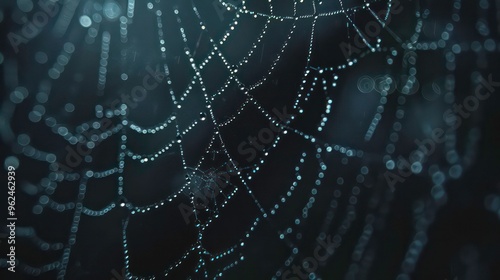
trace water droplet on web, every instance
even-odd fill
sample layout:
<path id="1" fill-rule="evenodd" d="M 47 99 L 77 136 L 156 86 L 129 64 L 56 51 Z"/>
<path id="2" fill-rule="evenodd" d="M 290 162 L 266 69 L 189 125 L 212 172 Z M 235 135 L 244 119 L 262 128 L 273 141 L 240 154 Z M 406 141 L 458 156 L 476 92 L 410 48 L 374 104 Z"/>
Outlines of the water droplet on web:
<path id="1" fill-rule="evenodd" d="M 4 166 L 5 170 L 8 170 L 8 167 L 11 166 L 18 170 L 19 166 L 19 159 L 15 156 L 8 156 L 4 161 Z"/>
<path id="2" fill-rule="evenodd" d="M 86 28 L 91 26 L 92 22 L 91 18 L 89 16 L 85 15 L 84 15 L 80 17 L 79 21 L 81 25 L 81 26 Z"/>
<path id="3" fill-rule="evenodd" d="M 109 20 L 116 20 L 121 14 L 121 9 L 117 2 L 113 0 L 106 0 L 103 7 L 104 16 Z"/>

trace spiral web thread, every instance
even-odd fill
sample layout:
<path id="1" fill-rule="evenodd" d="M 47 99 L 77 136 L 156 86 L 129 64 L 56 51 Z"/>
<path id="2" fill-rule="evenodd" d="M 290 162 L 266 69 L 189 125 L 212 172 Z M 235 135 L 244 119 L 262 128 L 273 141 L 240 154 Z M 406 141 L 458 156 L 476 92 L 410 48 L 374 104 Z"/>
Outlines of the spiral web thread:
<path id="1" fill-rule="evenodd" d="M 130 215 L 142 215 L 178 201 L 180 197 L 191 195 L 192 207 L 197 206 L 191 190 L 193 185 L 213 185 L 213 180 L 228 173 L 235 174 L 223 199 L 214 199 L 206 210 L 207 216 L 196 216 L 195 223 L 199 238 L 176 261 L 166 266 L 162 274 L 167 275 L 181 265 L 189 256 L 200 255 L 192 275 L 201 275 L 206 278 L 217 278 L 246 260 L 243 251 L 246 242 L 263 222 L 273 223 L 273 219 L 299 187 L 310 188 L 307 203 L 301 207 L 302 215 L 294 219 L 294 223 L 276 233 L 289 250 L 289 254 L 274 275 L 278 278 L 296 262 L 300 255 L 297 237 L 307 220 L 329 168 L 323 159 L 329 154 L 338 154 L 343 164 L 348 164 L 348 158 L 363 159 L 369 154 L 362 149 L 349 147 L 319 139 L 316 135 L 326 127 L 332 112 L 332 105 L 335 101 L 331 94 L 343 71 L 356 65 L 372 53 L 388 53 L 387 63 L 402 54 L 441 50 L 447 57 L 446 104 L 454 103 L 454 56 L 460 53 L 457 46 L 467 49 L 467 43 L 458 44 L 451 41 L 454 23 L 460 20 L 461 0 L 453 1 L 453 13 L 440 40 L 420 42 L 420 33 L 430 10 L 416 10 L 414 33 L 409 39 L 400 38 L 386 23 L 389 15 L 379 17 L 366 0 L 355 5 L 338 0 L 339 10 L 323 11 L 321 1 L 293 1 L 293 14 L 283 15 L 273 7 L 273 1 L 267 1 L 267 12 L 248 10 L 246 0 L 239 3 L 219 1 L 233 16 L 221 38 L 211 38 L 208 32 L 209 28 L 193 0 L 190 10 L 162 4 L 159 0 L 144 3 L 128 0 L 125 16 L 119 17 L 121 38 L 113 38 L 107 30 L 94 20 L 85 40 L 89 45 L 100 39 L 101 59 L 98 74 L 97 95 L 103 95 L 106 88 L 107 68 L 112 61 L 107 61 L 111 41 L 119 39 L 125 49 L 129 41 L 127 29 L 133 22 L 136 9 L 149 10 L 155 17 L 159 53 L 163 58 L 159 71 L 166 82 L 165 93 L 169 95 L 175 110 L 163 122 L 146 127 L 136 123 L 127 116 L 128 107 L 124 104 L 116 110 L 108 110 L 104 104 L 96 106 L 96 118 L 73 128 L 64 125 L 65 121 L 46 113 L 43 104 L 50 101 L 51 83 L 56 83 L 78 48 L 70 39 L 64 43 L 57 62 L 48 71 L 48 78 L 39 83 L 40 92 L 37 96 L 15 82 L 5 83 L 15 90 L 5 96 L 0 116 L 6 125 L 2 132 L 3 139 L 21 159 L 28 158 L 47 163 L 52 171 L 38 183 L 42 191 L 32 213 L 39 215 L 48 208 L 61 212 L 74 211 L 69 239 L 61 243 L 47 243 L 36 236 L 35 228 L 25 228 L 22 232 L 41 249 L 62 252 L 59 260 L 37 267 L 22 263 L 18 266 L 27 274 L 38 275 L 55 269 L 60 279 L 65 278 L 82 215 L 97 217 L 106 215 L 116 208 L 126 209 Z M 56 135 L 63 138 L 70 144 L 84 143 L 90 150 L 113 135 L 118 135 L 120 140 L 118 161 L 115 167 L 107 170 L 87 170 L 80 172 L 66 172 L 57 167 L 57 162 L 64 161 L 49 151 L 43 151 L 30 144 L 30 135 L 16 134 L 10 126 L 16 106 L 29 100 L 35 103 L 29 117 L 31 122 L 42 122 Z M 303 72 L 301 85 L 292 98 L 294 117 L 282 121 L 263 105 L 253 93 L 267 83 L 278 65 L 288 63 L 281 59 L 297 32 L 297 26 L 310 24 L 306 67 Z M 124 194 L 124 171 L 126 158 L 150 165 L 169 152 L 179 153 L 183 170 L 187 175 L 183 184 L 176 192 L 147 205 L 134 205 Z M 270 209 L 262 204 L 252 190 L 252 179 L 268 163 L 267 158 L 290 133 L 300 137 L 315 149 L 313 153 L 302 151 L 294 171 L 295 180 Z M 267 120 L 280 128 L 280 132 L 255 163 L 242 167 L 235 164 L 234 155 L 226 147 L 224 127 L 232 125 L 248 107 L 253 107 Z M 415 232 L 401 267 L 401 280 L 410 275 L 426 241 L 426 230 L 432 222 L 434 214 L 446 200 L 446 192 L 443 186 L 448 179 L 460 177 L 461 170 L 467 168 L 474 151 L 472 146 L 460 159 L 449 157 L 447 163 L 430 171 L 433 184 L 430 197 L 423 210 L 415 212 L 415 217 L 424 217 L 415 227 Z M 219 216 L 220 212 L 239 191 L 250 196 L 260 213 L 237 243 L 220 252 L 211 252 L 204 248 L 204 232 Z M 313 65 L 312 58 L 315 48 L 316 31 L 319 18 L 336 17 L 345 19 L 349 37 L 357 34 L 368 48 L 356 57 L 347 59 L 343 64 L 327 67 Z M 387 153 L 379 163 L 388 170 L 397 169 L 397 154 L 389 151 L 397 143 L 409 98 L 416 79 L 416 56 L 410 56 L 407 64 L 408 78 L 400 91 L 390 95 L 392 80 L 386 78 L 380 86 L 380 101 L 364 138 L 368 143 L 376 131 L 389 99 L 397 100 L 397 109 L 392 121 Z M 361 166 L 356 176 L 357 184 L 352 189 L 344 216 L 339 218 L 336 214 L 342 192 L 336 188 L 316 238 L 326 240 L 328 235 L 338 247 L 357 215 L 357 198 L 362 193 L 364 178 L 372 171 L 366 166 Z M 284 41 L 263 76 L 253 84 L 246 84 L 240 79 L 238 70 L 257 57 L 256 51 L 272 25 L 278 22 L 289 22 L 291 26 Z M 388 187 L 383 194 L 383 198 L 369 207 L 362 233 L 357 242 L 348 274 L 362 275 L 368 271 L 373 260 L 374 249 L 367 250 L 367 244 L 373 241 L 374 223 L 388 214 L 382 210 L 392 202 L 393 193 Z M 181 93 L 173 89 L 170 74 L 175 67 L 167 64 L 168 40 L 164 35 L 166 16 L 175 18 L 185 52 L 185 57 L 190 63 L 192 74 L 189 84 Z M 265 24 L 244 57 L 234 64 L 225 57 L 225 44 L 239 29 L 240 21 L 263 19 Z M 117 176 L 116 199 L 100 210 L 88 208 L 84 203 L 88 179 L 102 179 L 112 175 Z M 196 165 L 189 167 L 184 157 L 184 140 L 204 122 L 210 122 L 213 126 L 210 141 Z M 144 154 L 135 153 L 127 144 L 128 134 L 151 135 L 173 127 L 177 135 L 166 141 L 164 146 L 155 152 Z M 199 63 L 194 62 L 194 50 L 189 46 L 197 39 L 189 37 L 181 17 L 182 13 L 192 13 L 199 21 L 199 31 L 209 38 L 211 49 L 208 56 Z M 373 41 L 365 35 L 354 19 L 358 11 L 368 11 L 398 45 L 399 49 L 383 47 L 381 39 Z M 293 127 L 305 112 L 309 99 L 315 94 L 324 94 L 325 101 L 320 120 L 312 134 Z M 212 102 L 231 90 L 232 84 L 237 86 L 244 98 L 235 113 L 219 122 L 211 106 Z M 209 91 L 205 86 L 203 70 L 216 59 L 221 60 L 227 74 L 223 85 L 217 91 Z M 192 94 L 203 94 L 204 109 L 199 116 L 183 127 L 178 120 L 178 113 L 185 109 L 185 102 Z M 79 185 L 77 196 L 73 202 L 61 203 L 51 197 L 61 181 L 76 181 Z M 126 279 L 155 279 L 134 275 L 130 268 L 127 229 L 130 218 L 125 218 L 122 223 L 122 238 Z M 112 128 L 89 138 L 82 136 L 104 117 L 120 119 L 119 123 Z M 316 179 L 308 185 L 301 181 L 301 172 L 311 162 L 317 163 Z M 477 53 L 494 52 L 488 32 L 484 32 L 480 45 L 470 47 Z M 226 164 L 208 172 L 203 170 L 204 163 L 215 153 L 224 159 Z M 69 22 L 83 15 L 68 1 L 61 12 L 70 15 Z M 455 131 L 447 136 L 446 154 L 457 154 Z M 231 259 L 229 264 L 212 271 L 208 269 L 208 263 Z M 329 230 L 335 219 L 341 220 L 336 231 Z M 300 14 L 298 7 L 306 6 L 313 12 Z M 391 10 L 394 1 L 390 0 L 385 3 L 387 12 Z M 64 23 L 53 28 L 64 34 Z M 481 0 L 481 7 L 489 6 L 494 4 Z M 340 187 L 345 181 L 339 176 L 336 181 Z M 13 75 L 17 75 L 14 69 L 4 69 Z M 110 5 L 114 1 L 105 1 L 102 6 Z M 485 17 L 479 17 L 478 23 L 486 21 Z M 124 61 L 128 60 L 126 51 L 122 56 Z M 311 273 L 312 280 L 321 276 Z M 415 167 L 422 170 L 423 165 Z"/>

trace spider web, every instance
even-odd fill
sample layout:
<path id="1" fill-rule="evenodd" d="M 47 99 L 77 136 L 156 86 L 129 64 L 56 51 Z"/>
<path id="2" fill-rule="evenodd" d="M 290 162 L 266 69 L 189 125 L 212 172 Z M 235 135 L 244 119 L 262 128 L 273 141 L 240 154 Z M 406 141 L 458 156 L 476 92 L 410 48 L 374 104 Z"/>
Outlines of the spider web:
<path id="1" fill-rule="evenodd" d="M 59 11 L 13 55 L 10 41 L 4 42 L 3 72 L 2 139 L 8 149 L 4 165 L 14 165 L 18 171 L 18 242 L 32 241 L 18 250 L 18 270 L 34 278 L 80 279 L 121 277 L 125 279 L 163 279 L 242 278 L 308 279 L 372 279 L 393 263 L 390 276 L 409 280 L 427 243 L 429 230 L 439 209 L 448 202 L 446 182 L 457 179 L 474 164 L 478 149 L 479 119 L 473 119 L 458 130 L 447 130 L 445 144 L 436 147 L 436 153 L 412 159 L 412 178 L 398 178 L 396 188 L 386 175 L 406 168 L 399 156 L 412 154 L 415 139 L 427 138 L 433 126 L 453 127 L 441 119 L 444 112 L 471 92 L 478 83 L 478 73 L 494 68 L 485 57 L 497 55 L 497 30 L 490 30 L 499 20 L 488 11 L 499 2 L 463 3 L 459 0 L 433 4 L 428 1 L 198 1 L 150 1 L 80 0 L 53 4 Z M 400 185 L 411 195 L 405 238 L 398 249 L 390 253 L 379 252 L 382 243 L 395 236 L 392 207 L 399 204 Z M 17 6 L 3 9 L 18 23 L 42 10 L 31 1 L 18 1 Z M 456 61 L 472 52 L 477 69 L 464 85 L 456 77 L 463 66 Z M 302 262 L 324 243 L 331 243 L 327 259 L 314 268 Z M 464 23 L 466 5 L 478 11 L 470 30 Z M 389 264 L 384 264 L 375 256 L 386 256 Z M 121 276 L 109 272 L 123 269 Z M 301 265 L 307 273 L 295 271 Z M 464 143 L 456 141 L 463 133 Z"/>

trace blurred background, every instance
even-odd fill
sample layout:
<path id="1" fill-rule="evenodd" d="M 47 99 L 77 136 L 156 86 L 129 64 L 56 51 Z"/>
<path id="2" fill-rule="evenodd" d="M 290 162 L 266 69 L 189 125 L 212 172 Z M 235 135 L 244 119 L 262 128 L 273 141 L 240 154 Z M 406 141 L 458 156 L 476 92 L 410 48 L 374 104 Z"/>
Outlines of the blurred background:
<path id="1" fill-rule="evenodd" d="M 500 83 L 499 55 L 500 2 L 491 0 L 469 1 L 379 0 L 320 1 L 164 0 L 19 0 L 0 3 L 0 126 L 2 177 L 0 245 L 0 279 L 468 279 L 500 279 L 500 182 L 496 173 L 500 168 L 498 90 Z M 15 216 L 15 273 L 9 271 L 9 217 Z M 15 214 L 8 212 L 9 184 L 15 180 Z"/>

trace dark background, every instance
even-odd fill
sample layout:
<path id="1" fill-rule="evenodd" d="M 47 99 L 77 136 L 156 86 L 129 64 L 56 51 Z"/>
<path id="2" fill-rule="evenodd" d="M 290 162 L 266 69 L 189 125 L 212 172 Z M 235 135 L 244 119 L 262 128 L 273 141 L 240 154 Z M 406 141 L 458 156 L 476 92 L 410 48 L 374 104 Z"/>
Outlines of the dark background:
<path id="1" fill-rule="evenodd" d="M 227 190 L 240 189 L 204 233 L 203 247 L 211 252 L 218 252 L 245 241 L 232 255 L 208 264 L 206 272 L 211 280 L 221 269 L 244 256 L 245 260 L 222 274 L 222 279 L 269 279 L 281 268 L 295 246 L 300 250 L 292 264 L 300 266 L 300 260 L 313 255 L 320 232 L 332 237 L 347 225 L 340 247 L 314 274 L 320 279 L 408 279 L 399 275 L 403 266 L 412 266 L 409 279 L 500 279 L 500 205 L 489 206 L 492 198 L 500 199 L 499 165 L 500 151 L 498 93 L 494 91 L 456 130 L 456 146 L 464 171 L 459 179 L 447 177 L 444 186 L 446 199 L 433 199 L 432 169 L 448 172 L 450 165 L 446 160 L 447 144 L 439 144 L 425 163 L 422 172 L 408 177 L 392 191 L 384 178 L 386 149 L 396 118 L 396 110 L 402 108 L 405 113 L 394 154 L 406 157 L 416 148 L 414 140 L 427 138 L 427 127 L 449 129 L 442 117 L 444 112 L 474 92 L 476 72 L 500 81 L 498 42 L 500 21 L 498 2 L 488 1 L 460 1 L 401 1 L 402 12 L 392 16 L 389 27 L 403 43 L 385 29 L 380 32 L 381 47 L 374 53 L 353 54 L 354 66 L 338 70 L 347 61 L 339 45 L 343 42 L 354 44 L 355 30 L 342 14 L 317 19 L 309 66 L 306 61 L 311 35 L 312 19 L 300 19 L 286 49 L 271 76 L 266 73 L 288 35 L 293 21 L 273 21 L 248 64 L 237 70 L 239 79 L 248 86 L 268 75 L 264 85 L 250 93 L 268 112 L 285 107 L 297 117 L 288 126 L 318 139 L 314 144 L 290 130 L 267 157 L 259 153 L 257 159 L 249 162 L 237 150 L 238 145 L 270 124 L 254 105 L 238 111 L 246 98 L 239 86 L 233 83 L 212 103 L 216 121 L 220 122 L 235 114 L 235 121 L 219 130 L 226 148 L 246 178 L 262 158 L 266 161 L 248 185 L 266 212 L 279 201 L 296 178 L 295 166 L 300 165 L 301 180 L 292 197 L 279 208 L 278 214 L 260 222 L 247 240 L 243 238 L 261 212 L 238 177 L 232 177 Z M 2 61 L 0 65 L 2 167 L 10 155 L 18 159 L 16 200 L 18 223 L 16 254 L 20 261 L 15 274 L 2 271 L 0 279 L 56 279 L 58 268 L 35 277 L 22 272 L 60 259 L 62 250 L 42 251 L 35 238 L 23 237 L 22 229 L 33 228 L 37 237 L 50 243 L 67 245 L 74 210 L 60 212 L 46 208 L 39 216 L 32 213 L 44 191 L 40 181 L 51 173 L 49 163 L 31 159 L 22 154 L 17 135 L 29 134 L 33 147 L 56 154 L 58 162 L 65 161 L 67 142 L 41 122 L 31 122 L 28 117 L 37 102 L 36 95 L 43 80 L 50 80 L 52 87 L 44 118 L 52 116 L 70 129 L 95 118 L 95 104 L 106 106 L 141 83 L 147 66 L 160 72 L 165 61 L 169 65 L 174 90 L 178 98 L 195 74 L 185 54 L 178 21 L 172 10 L 177 6 L 195 62 L 200 63 L 211 51 L 209 37 L 220 39 L 236 14 L 232 11 L 219 14 L 211 1 L 155 2 L 155 9 L 161 9 L 167 50 L 165 60 L 161 58 L 156 16 L 137 0 L 133 22 L 128 27 L 128 43 L 120 44 L 119 21 L 103 17 L 95 43 L 86 42 L 87 29 L 78 24 L 79 15 L 95 12 L 90 8 L 94 1 L 80 1 L 64 36 L 53 35 L 57 17 L 51 18 L 40 34 L 14 51 L 8 39 L 9 32 L 20 32 L 23 13 L 15 3 L 2 3 L 0 29 Z M 67 268 L 66 279 L 119 279 L 123 269 L 122 224 L 129 217 L 127 232 L 130 249 L 130 270 L 135 275 L 161 277 L 162 271 L 174 263 L 196 240 L 197 231 L 194 220 L 186 224 L 178 208 L 181 203 L 189 204 L 189 198 L 183 195 L 167 206 L 145 214 L 131 216 L 125 208 L 117 207 L 102 217 L 82 216 Z M 185 178 L 179 150 L 173 149 L 153 163 L 141 164 L 127 157 L 124 172 L 124 188 L 128 201 L 136 205 L 150 204 L 178 190 Z M 399 91 L 390 94 L 379 124 L 372 139 L 365 142 L 364 135 L 376 112 L 380 95 L 374 90 L 364 94 L 358 89 L 360 77 L 387 75 L 398 77 L 408 75 L 408 41 L 414 39 L 421 44 L 438 42 L 448 23 L 454 23 L 445 47 L 425 50 L 422 44 L 415 49 L 418 87 L 415 94 L 407 96 L 405 105 L 398 104 Z M 184 129 L 203 112 L 207 113 L 200 87 L 196 84 L 180 110 L 173 105 L 163 81 L 129 112 L 128 119 L 145 127 L 162 122 L 175 111 L 179 126 Z M 225 175 L 228 158 L 217 143 L 204 154 L 215 130 L 209 118 L 182 139 L 187 166 L 194 167 L 202 155 L 205 159 L 196 174 L 209 174 L 211 169 Z M 265 24 L 265 19 L 242 14 L 235 32 L 221 49 L 229 62 L 237 62 L 248 52 Z M 119 134 L 115 134 L 98 145 L 91 153 L 92 161 L 79 164 L 74 171 L 82 175 L 88 170 L 105 170 L 118 165 Z M 84 205 L 98 210 L 111 202 L 123 202 L 116 194 L 117 175 L 88 181 Z M 141 154 L 151 153 L 176 138 L 176 131 L 172 127 L 153 135 L 143 135 L 127 130 L 127 147 Z M 219 59 L 214 59 L 201 73 L 209 95 L 219 89 L 230 73 Z M 106 87 L 102 96 L 96 93 L 103 30 L 111 34 Z M 59 80 L 49 79 L 47 73 L 68 40 L 76 46 L 70 61 Z M 203 279 L 203 273 L 193 271 L 200 258 L 191 256 L 169 274 L 169 279 Z M 328 166 L 306 221 L 295 227 L 294 220 L 302 215 L 319 171 L 319 161 Z M 64 203 L 76 202 L 78 182 L 59 182 L 52 199 Z M 313 71 L 306 79 L 308 100 L 303 104 L 304 114 L 292 109 L 301 85 L 304 68 Z M 14 108 L 12 118 L 7 120 L 11 93 L 18 86 L 26 87 L 29 96 Z M 337 144 L 364 151 L 362 157 L 349 157 L 337 152 L 325 153 L 326 144 Z M 374 18 L 368 11 L 350 13 L 351 21 L 362 30 Z M 425 241 L 411 264 L 403 262 L 415 236 Z M 374 227 L 358 262 L 352 255 L 363 242 L 367 223 Z M 291 15 L 293 5 L 286 0 L 274 5 L 275 15 Z M 317 131 L 328 98 L 334 101 L 323 132 Z M 456 70 L 447 69 L 450 49 L 457 43 L 463 51 L 455 55 Z M 454 102 L 446 104 L 446 81 L 455 80 Z M 209 31 L 202 33 L 191 5 L 196 5 Z M 247 9 L 269 13 L 266 3 L 249 2 Z M 297 5 L 299 15 L 312 14 L 311 1 Z M 356 203 L 349 209 L 349 200 L 356 185 L 361 190 Z M 50 58 L 47 63 L 36 63 L 35 56 L 41 50 Z M 387 1 L 377 1 L 370 6 L 375 11 L 387 9 Z M 328 11 L 341 9 L 338 2 L 323 4 L 321 9 Z M 370 170 L 361 184 L 356 179 L 364 165 Z M 326 229 L 322 228 L 331 210 L 336 205 L 332 222 Z M 328 84 L 326 90 L 312 84 L 314 76 Z M 283 241 L 278 236 L 291 226 L 295 230 Z M 492 51 L 483 47 L 488 38 L 497 44 Z M 360 6 L 362 1 L 343 2 L 344 8 Z M 73 103 L 76 111 L 69 113 L 63 109 L 66 103 Z M 118 1 L 123 16 L 127 6 L 126 1 Z M 2 210 L 6 208 L 6 189 L 2 194 Z M 29 18 L 40 9 L 36 6 L 26 14 Z M 298 164 L 301 153 L 307 153 L 304 164 Z M 315 159 L 317 147 L 323 148 L 320 159 Z M 128 73 L 127 81 L 120 80 L 120 73 Z M 121 123 L 118 117 L 112 117 L 113 125 Z M 335 69 L 320 73 L 318 67 Z M 2 238 L 2 257 L 7 248 Z M 420 225 L 424 234 L 415 235 Z M 390 56 L 394 61 L 391 66 L 386 62 Z M 16 136 L 9 137 L 10 127 Z M 454 21 L 453 13 L 461 17 Z M 373 45 L 377 38 L 369 38 Z"/>

